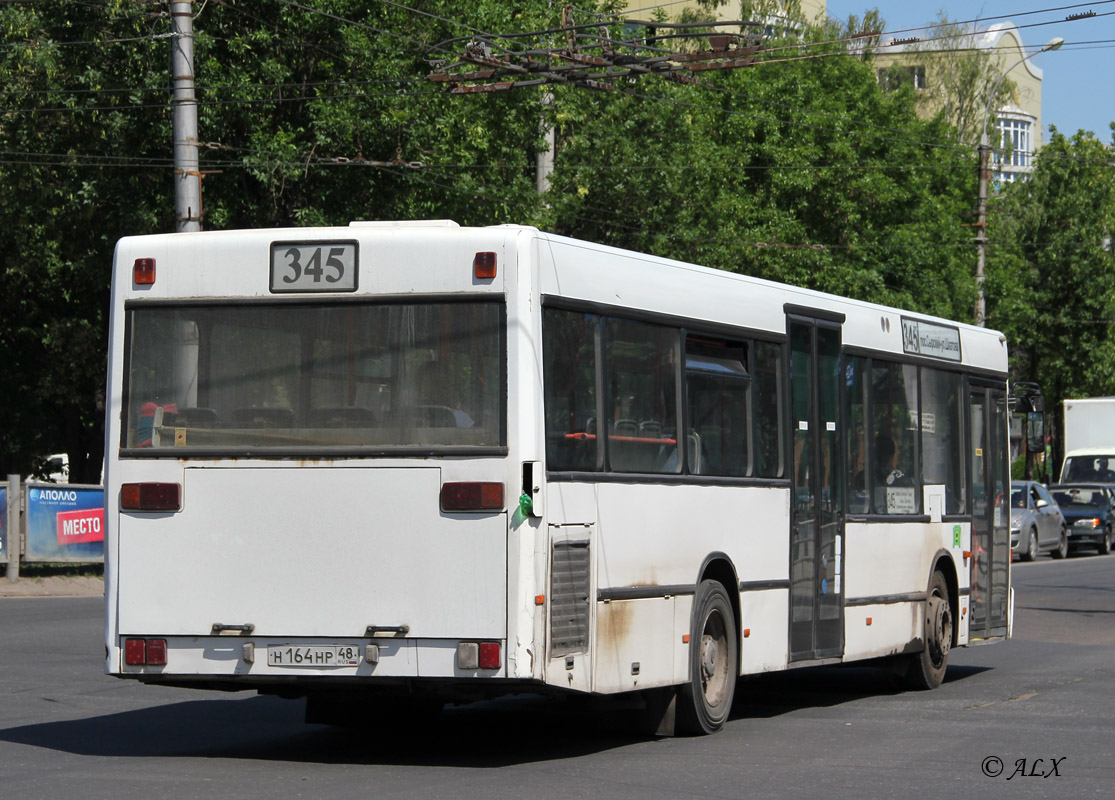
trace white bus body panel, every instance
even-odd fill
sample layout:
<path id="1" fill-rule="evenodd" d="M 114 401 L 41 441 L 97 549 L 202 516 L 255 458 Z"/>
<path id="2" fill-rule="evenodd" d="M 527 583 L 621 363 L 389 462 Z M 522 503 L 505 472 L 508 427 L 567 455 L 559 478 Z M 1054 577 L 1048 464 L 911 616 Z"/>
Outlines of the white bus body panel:
<path id="1" fill-rule="evenodd" d="M 593 613 L 590 653 L 574 655 L 570 669 L 564 655 L 550 660 L 546 680 L 557 685 L 606 693 L 674 684 L 688 680 L 688 647 L 683 638 L 691 629 L 692 593 L 669 593 L 670 586 L 689 587 L 696 585 L 705 556 L 722 552 L 736 566 L 740 582 L 788 580 L 787 548 L 789 491 L 786 487 L 664 486 L 651 484 L 550 482 L 547 502 L 553 535 L 590 537 L 593 581 L 590 607 Z M 743 625 L 750 633 L 742 648 L 743 673 L 785 668 L 788 660 L 787 639 L 788 592 L 784 588 L 743 593 L 741 601 Z M 670 596 L 598 601 L 597 592 L 608 589 L 659 590 Z M 582 663 L 594 676 L 591 684 L 580 688 Z M 676 497 L 669 504 L 659 502 L 665 491 Z"/>
<path id="2" fill-rule="evenodd" d="M 182 512 L 162 515 L 120 513 L 118 530 L 119 570 L 127 579 L 118 607 L 120 635 L 209 636 L 214 625 L 252 625 L 253 637 L 364 637 L 368 626 L 408 626 L 408 637 L 504 638 L 506 628 L 506 514 L 445 515 L 439 511 L 440 471 L 436 468 L 384 469 L 334 468 L 240 468 L 188 468 L 183 471 Z"/>
<path id="3" fill-rule="evenodd" d="M 862 301 L 841 298 L 807 289 L 783 285 L 756 278 L 539 233 L 542 238 L 540 280 L 542 293 L 722 324 L 784 335 L 786 331 L 785 306 L 793 305 L 845 315 L 841 336 L 845 346 L 903 354 L 902 312 Z M 996 331 L 913 313 L 908 316 L 958 329 L 965 368 L 1004 373 L 1007 365 L 1006 337 Z"/>

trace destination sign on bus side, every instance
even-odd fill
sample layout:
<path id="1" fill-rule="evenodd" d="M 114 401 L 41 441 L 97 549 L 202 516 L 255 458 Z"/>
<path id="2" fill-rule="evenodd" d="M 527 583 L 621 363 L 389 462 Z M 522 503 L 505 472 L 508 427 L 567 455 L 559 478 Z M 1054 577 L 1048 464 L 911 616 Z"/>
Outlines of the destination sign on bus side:
<path id="1" fill-rule="evenodd" d="M 901 317 L 903 351 L 907 353 L 960 362 L 962 358 L 959 328 Z"/>
<path id="2" fill-rule="evenodd" d="M 357 287 L 358 257 L 358 243 L 354 241 L 326 241 L 292 242 L 272 242 L 270 260 L 270 292 L 275 293 L 335 292 L 354 292 Z"/>

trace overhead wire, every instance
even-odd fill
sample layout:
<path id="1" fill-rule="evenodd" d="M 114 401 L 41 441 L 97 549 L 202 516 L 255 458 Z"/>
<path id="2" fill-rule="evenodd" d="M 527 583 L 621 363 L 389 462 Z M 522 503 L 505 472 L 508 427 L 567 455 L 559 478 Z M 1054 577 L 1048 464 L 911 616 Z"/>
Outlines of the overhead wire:
<path id="1" fill-rule="evenodd" d="M 377 96 L 365 93 L 356 95 L 327 95 L 297 96 L 289 98 L 260 98 L 248 100 L 211 100 L 199 101 L 199 105 L 256 104 L 272 104 L 282 102 L 310 102 L 337 99 L 360 99 Z M 821 126 L 789 120 L 758 116 L 750 113 L 706 106 L 694 103 L 684 103 L 675 99 L 643 94 L 633 93 L 637 97 L 655 101 L 676 103 L 693 108 L 737 114 L 770 122 L 817 128 Z M 159 108 L 170 109 L 170 103 L 122 106 L 105 106 L 22 109 L 7 109 L 11 111 L 64 112 L 89 111 L 114 111 Z M 796 108 L 788 105 L 759 101 L 767 105 L 774 105 L 811 114 L 818 114 L 837 121 L 880 130 L 879 126 L 808 109 Z M 911 144 L 947 148 L 965 152 L 969 149 L 958 145 L 944 144 L 930 140 L 895 139 L 891 137 L 874 137 Z M 330 18 L 350 24 L 364 25 L 343 17 L 307 7 L 291 0 L 279 0 L 284 4 L 323 14 Z M 394 92 L 389 95 L 380 95 L 394 98 L 401 97 L 437 96 L 434 92 Z M 797 166 L 789 165 L 775 168 L 790 169 L 807 168 L 827 168 L 819 165 L 809 165 Z M 430 14 L 426 15 L 468 28 L 467 24 Z M 422 79 L 389 79 L 395 83 L 417 82 Z M 390 2 L 389 4 L 408 10 L 415 10 L 400 3 Z M 732 91 L 707 84 L 708 88 L 723 92 Z M 897 129 L 885 128 L 889 133 L 906 133 Z M 146 91 L 165 91 L 165 89 L 152 89 Z M 222 1 L 221 6 L 233 7 Z M 340 82 L 330 85 L 346 85 Z M 1115 0 L 1104 0 L 1104 2 L 1115 2 Z M 222 89 L 240 87 L 218 87 Z"/>

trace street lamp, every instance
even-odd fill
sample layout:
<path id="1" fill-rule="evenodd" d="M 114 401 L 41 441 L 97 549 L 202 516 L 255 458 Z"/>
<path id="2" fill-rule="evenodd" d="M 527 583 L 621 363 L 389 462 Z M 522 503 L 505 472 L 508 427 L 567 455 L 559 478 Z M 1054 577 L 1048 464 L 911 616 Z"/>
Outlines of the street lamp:
<path id="1" fill-rule="evenodd" d="M 976 284 L 977 296 L 975 311 L 975 324 L 981 327 L 985 325 L 986 308 L 984 291 L 986 248 L 986 215 L 991 149 L 987 128 L 991 107 L 1001 83 L 1014 68 L 1038 54 L 1059 49 L 1065 43 L 1062 37 L 1054 37 L 1040 49 L 1025 56 L 1003 71 L 991 90 L 981 125 L 981 140 L 978 151 L 979 161 L 979 188 L 977 234 L 976 240 L 977 250 Z"/>

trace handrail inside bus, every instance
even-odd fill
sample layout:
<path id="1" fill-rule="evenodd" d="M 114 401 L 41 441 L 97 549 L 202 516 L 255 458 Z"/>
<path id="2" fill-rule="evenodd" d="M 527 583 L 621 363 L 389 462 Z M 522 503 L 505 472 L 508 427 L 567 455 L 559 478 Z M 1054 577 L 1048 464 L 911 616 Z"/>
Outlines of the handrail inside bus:
<path id="1" fill-rule="evenodd" d="M 609 435 L 609 440 L 614 441 L 638 443 L 651 444 L 677 444 L 676 438 L 667 438 L 637 437 L 617 435 Z M 581 432 L 565 433 L 564 438 L 568 440 L 583 441 L 596 440 L 597 434 Z"/>

